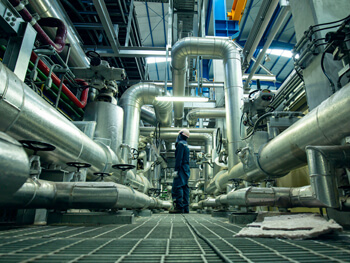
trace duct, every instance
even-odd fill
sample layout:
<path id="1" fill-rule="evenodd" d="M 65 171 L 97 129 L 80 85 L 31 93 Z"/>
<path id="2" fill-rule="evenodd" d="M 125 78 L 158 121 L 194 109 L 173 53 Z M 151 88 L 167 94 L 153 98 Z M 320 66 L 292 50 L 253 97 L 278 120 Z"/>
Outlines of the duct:
<path id="1" fill-rule="evenodd" d="M 52 17 L 57 18 L 65 22 L 70 21 L 60 4 L 57 0 L 31 0 L 29 2 L 30 6 L 39 16 L 43 18 Z M 78 35 L 74 30 L 73 26 L 68 23 L 67 28 L 67 41 L 70 45 L 69 65 L 75 67 L 89 67 L 90 64 L 80 44 L 80 42 L 76 35 Z M 49 29 L 49 36 L 54 36 L 55 30 Z"/>
<path id="2" fill-rule="evenodd" d="M 189 144 L 200 141 L 204 141 L 205 145 L 205 153 L 210 155 L 211 157 L 212 153 L 213 139 L 212 135 L 211 135 L 207 133 L 192 133 L 188 139 L 189 140 L 187 140 Z M 172 132 L 167 133 L 163 132 L 164 133 L 160 133 L 160 138 L 166 140 L 171 140 L 175 142 L 176 139 L 178 135 L 178 133 L 170 133 Z M 205 182 L 207 182 L 209 178 L 212 178 L 213 174 L 213 170 L 208 163 L 206 164 L 205 165 Z M 211 161 L 211 159 L 207 161 Z"/>
<path id="3" fill-rule="evenodd" d="M 218 183 L 218 189 L 223 190 L 230 179 L 242 179 L 248 181 L 259 181 L 268 176 L 271 178 L 278 178 L 283 176 L 293 169 L 300 167 L 306 163 L 305 147 L 308 145 L 334 145 L 339 144 L 343 138 L 350 135 L 349 103 L 350 103 L 350 84 L 348 84 L 323 102 L 308 114 L 275 138 L 261 148 L 256 160 L 256 166 L 246 167 L 241 163 L 237 164 L 229 171 L 228 175 L 215 178 Z"/>
<path id="4" fill-rule="evenodd" d="M 188 125 L 193 126 L 195 126 L 198 118 L 225 118 L 226 116 L 226 109 L 224 108 L 198 108 L 190 111 L 188 113 L 186 117 L 187 121 L 188 121 Z"/>
<path id="5" fill-rule="evenodd" d="M 21 144 L 9 136 L 4 133 L 0 132 L 0 168 L 0 197 L 10 196 L 18 190 L 25 182 L 29 176 L 29 172 L 30 168 L 28 157 Z"/>
<path id="6" fill-rule="evenodd" d="M 243 66 L 244 72 L 249 66 L 250 60 L 252 59 L 254 52 L 255 52 L 262 37 L 278 4 L 279 0 L 264 0 L 261 5 L 258 13 L 254 22 L 252 29 L 251 29 L 244 47 L 243 51 L 244 59 Z"/>
<path id="7" fill-rule="evenodd" d="M 145 105 L 141 107 L 141 120 L 142 120 L 154 126 L 157 126 L 158 123 L 154 109 Z"/>
<path id="8" fill-rule="evenodd" d="M 241 66 L 240 55 L 232 41 L 227 39 L 217 38 L 202 38 L 191 37 L 182 39 L 175 44 L 172 49 L 173 85 L 173 90 L 174 96 L 185 96 L 185 86 L 186 58 L 189 56 L 201 56 L 213 59 L 215 58 L 224 60 L 225 78 L 225 94 L 226 116 L 227 131 L 229 162 L 229 168 L 232 168 L 234 164 L 239 162 L 238 156 L 235 153 L 240 146 L 240 129 L 241 107 L 243 95 Z M 178 102 L 174 104 L 174 110 L 175 126 L 182 126 L 182 122 L 184 109 L 184 102 Z"/>
<path id="9" fill-rule="evenodd" d="M 153 105 L 156 115 L 158 121 L 162 126 L 166 126 L 171 124 L 172 110 L 172 102 L 155 101 L 155 97 L 163 95 L 163 88 L 151 84 L 145 83 L 140 83 L 133 86 L 126 90 L 120 99 L 119 104 L 124 110 L 124 119 L 123 140 L 123 144 L 127 145 L 131 148 L 138 149 L 139 131 L 139 127 L 141 107 L 144 105 Z M 128 162 L 129 151 L 125 146 L 122 152 L 122 156 L 125 161 Z"/>
<path id="10" fill-rule="evenodd" d="M 267 50 L 270 46 L 275 37 L 283 23 L 283 22 L 289 13 L 290 10 L 289 7 L 282 7 L 277 19 L 272 28 L 262 49 L 259 54 L 251 70 L 247 80 L 246 81 L 244 85 L 244 89 L 249 89 L 248 86 L 261 62 L 265 57 L 266 52 Z M 248 60 L 245 62 L 249 63 L 251 58 Z"/>
<path id="11" fill-rule="evenodd" d="M 18 140 L 24 139 L 29 140 L 42 141 L 56 146 L 56 150 L 48 153 L 42 152 L 38 153 L 45 162 L 50 164 L 53 163 L 68 168 L 66 163 L 74 161 L 88 163 L 92 165 L 89 169 L 89 173 L 98 172 L 112 172 L 111 165 L 121 163 L 120 158 L 108 147 L 101 143 L 95 142 L 88 137 L 56 110 L 50 106 L 47 102 L 21 81 L 17 78 L 18 77 L 0 62 L 0 92 L 1 96 L 0 105 L 0 130 Z M 138 182 L 138 187 L 144 191 L 148 191 L 149 183 L 146 178 L 142 178 L 135 176 L 132 172 L 128 172 L 128 176 L 130 180 Z"/>
<path id="12" fill-rule="evenodd" d="M 54 182 L 35 179 L 28 179 L 26 183 L 11 197 L 0 201 L 0 207 L 21 208 L 36 208 L 59 209 L 68 209 L 72 208 L 83 209 L 101 209 L 124 208 L 134 209 L 153 208 L 163 208 L 168 209 L 171 203 L 155 199 L 137 191 L 127 186 L 109 182 L 76 182 L 72 183 L 66 182 Z"/>

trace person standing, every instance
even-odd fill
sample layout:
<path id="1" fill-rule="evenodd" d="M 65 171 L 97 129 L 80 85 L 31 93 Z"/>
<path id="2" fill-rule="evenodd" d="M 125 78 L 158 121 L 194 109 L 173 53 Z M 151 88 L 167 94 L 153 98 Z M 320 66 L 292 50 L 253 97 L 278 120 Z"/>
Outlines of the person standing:
<path id="1" fill-rule="evenodd" d="M 190 177 L 189 154 L 190 154 L 187 141 L 190 135 L 189 129 L 182 129 L 179 132 L 178 138 L 177 136 L 175 147 L 176 147 L 175 154 L 175 160 L 176 158 L 175 167 L 175 171 L 173 174 L 172 195 L 174 206 L 169 212 L 172 213 L 189 213 L 189 195 L 190 191 L 189 190 L 188 181 Z"/>

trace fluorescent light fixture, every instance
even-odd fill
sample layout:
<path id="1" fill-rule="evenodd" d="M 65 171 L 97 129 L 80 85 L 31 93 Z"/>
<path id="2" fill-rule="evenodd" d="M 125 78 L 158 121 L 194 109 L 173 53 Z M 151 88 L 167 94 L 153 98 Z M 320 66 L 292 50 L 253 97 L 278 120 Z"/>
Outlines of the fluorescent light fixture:
<path id="1" fill-rule="evenodd" d="M 280 56 L 284 57 L 291 58 L 293 55 L 291 51 L 292 50 L 276 49 L 267 49 L 266 54 Z"/>
<path id="2" fill-rule="evenodd" d="M 256 80 L 258 79 L 262 81 L 269 81 L 273 82 L 276 81 L 276 76 L 274 75 L 269 75 L 255 74 L 254 76 L 253 74 L 252 80 Z M 243 74 L 242 79 L 244 80 L 248 79 L 249 74 Z"/>
<path id="3" fill-rule="evenodd" d="M 155 98 L 157 99 L 155 100 L 160 101 L 165 101 L 182 102 L 208 102 L 209 98 L 203 97 L 182 97 L 164 96 L 159 96 Z"/>
<path id="4" fill-rule="evenodd" d="M 166 58 L 167 57 L 146 57 L 146 63 L 149 64 L 159 63 L 166 62 Z M 171 56 L 170 58 L 169 56 L 167 61 L 170 62 L 171 62 Z"/>

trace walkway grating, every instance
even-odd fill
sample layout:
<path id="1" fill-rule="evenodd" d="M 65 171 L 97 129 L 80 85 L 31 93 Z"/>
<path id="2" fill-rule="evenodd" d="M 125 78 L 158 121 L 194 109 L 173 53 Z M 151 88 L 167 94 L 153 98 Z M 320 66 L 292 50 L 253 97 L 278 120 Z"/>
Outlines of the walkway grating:
<path id="1" fill-rule="evenodd" d="M 215 263 L 224 262 L 220 254 L 224 255 L 232 262 L 350 262 L 350 238 L 349 233 L 345 232 L 337 236 L 329 236 L 321 239 L 296 241 L 278 239 L 248 238 L 236 238 L 232 236 L 240 230 L 240 226 L 231 224 L 224 218 L 213 218 L 209 215 L 196 214 L 180 215 L 158 214 L 148 218 L 138 218 L 135 224 L 129 225 L 77 226 L 66 226 L 18 227 L 0 231 L 0 262 L 137 262 L 179 262 L 183 263 L 192 262 L 204 262 Z M 204 240 L 197 236 L 195 232 L 199 233 L 210 241 L 211 245 L 216 247 L 217 251 L 213 250 Z"/>

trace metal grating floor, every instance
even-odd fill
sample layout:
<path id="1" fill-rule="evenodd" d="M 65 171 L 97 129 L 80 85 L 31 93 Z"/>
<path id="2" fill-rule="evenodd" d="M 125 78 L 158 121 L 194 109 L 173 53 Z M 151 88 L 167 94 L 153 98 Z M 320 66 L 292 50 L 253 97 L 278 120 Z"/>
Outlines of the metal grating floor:
<path id="1" fill-rule="evenodd" d="M 0 231 L 0 262 L 152 262 L 224 262 L 216 251 L 196 235 L 195 231 L 208 238 L 218 251 L 223 254 L 232 262 L 350 262 L 350 234 L 345 232 L 337 236 L 329 236 L 321 239 L 298 241 L 276 239 L 248 238 L 234 238 L 233 235 L 242 227 L 228 223 L 225 218 L 213 218 L 209 215 L 197 214 L 180 215 L 158 214 L 151 217 L 137 219 L 136 224 L 128 225 L 78 226 L 49 226 L 16 228 Z M 194 232 L 187 221 L 194 227 Z"/>

